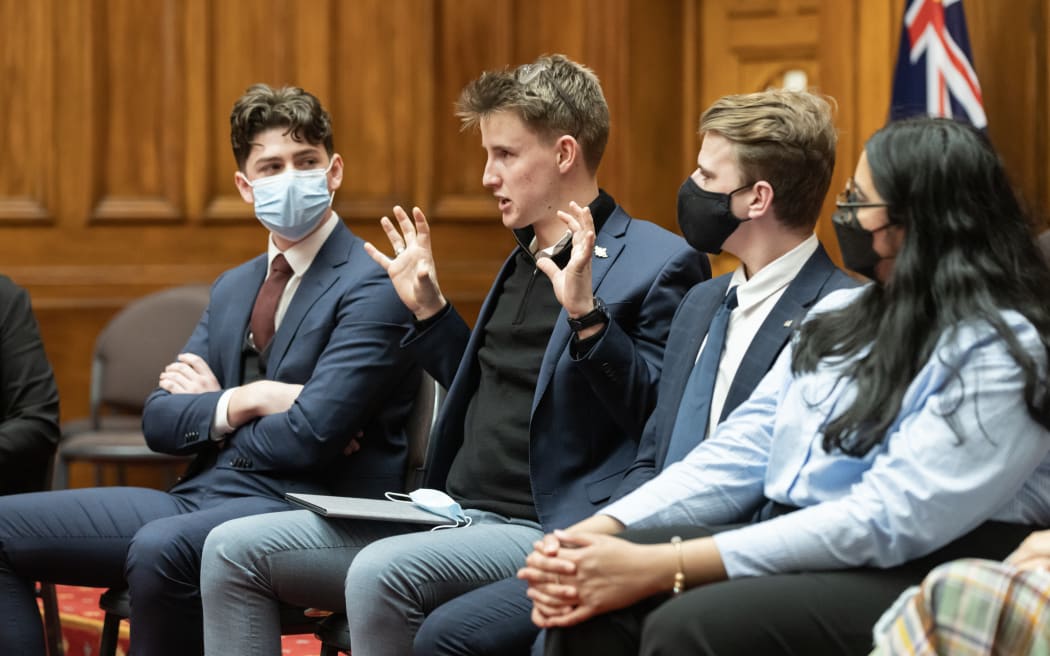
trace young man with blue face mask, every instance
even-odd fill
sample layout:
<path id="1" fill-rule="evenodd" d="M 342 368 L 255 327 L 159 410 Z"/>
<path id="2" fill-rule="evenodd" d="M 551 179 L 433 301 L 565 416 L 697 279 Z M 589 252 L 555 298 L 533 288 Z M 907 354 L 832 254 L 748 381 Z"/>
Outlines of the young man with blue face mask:
<path id="1" fill-rule="evenodd" d="M 132 603 L 132 651 L 139 654 L 184 656 L 203 652 L 199 582 L 200 553 L 209 530 L 230 518 L 289 509 L 283 493 L 293 491 L 379 496 L 402 483 L 406 440 L 402 427 L 419 383 L 419 370 L 398 344 L 411 319 L 386 276 L 332 210 L 331 201 L 342 180 L 343 160 L 334 152 L 329 116 L 314 96 L 298 88 L 255 85 L 236 102 L 231 117 L 231 141 L 238 166 L 234 184 L 268 230 L 267 252 L 221 275 L 213 285 L 209 305 L 183 351 L 160 375 L 158 388 L 146 402 L 142 424 L 147 441 L 155 451 L 196 456 L 184 477 L 168 492 L 135 488 L 100 488 L 17 495 L 0 500 L 0 654 L 44 654 L 44 646 L 32 581 L 39 580 L 103 587 L 128 586 Z"/>

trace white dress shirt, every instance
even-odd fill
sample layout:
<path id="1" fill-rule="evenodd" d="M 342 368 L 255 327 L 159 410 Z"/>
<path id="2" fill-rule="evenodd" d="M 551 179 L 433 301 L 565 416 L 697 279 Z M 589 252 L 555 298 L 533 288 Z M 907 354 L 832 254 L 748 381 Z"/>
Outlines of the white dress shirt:
<path id="1" fill-rule="evenodd" d="M 742 361 L 756 334 L 787 288 L 819 246 L 816 236 L 811 234 L 806 240 L 764 267 L 748 279 L 742 264 L 735 270 L 728 288 L 736 287 L 738 304 L 731 314 L 727 331 L 724 350 L 720 359 L 712 394 L 707 435 L 713 435 L 733 380 Z M 702 345 L 696 359 L 704 349 Z"/>

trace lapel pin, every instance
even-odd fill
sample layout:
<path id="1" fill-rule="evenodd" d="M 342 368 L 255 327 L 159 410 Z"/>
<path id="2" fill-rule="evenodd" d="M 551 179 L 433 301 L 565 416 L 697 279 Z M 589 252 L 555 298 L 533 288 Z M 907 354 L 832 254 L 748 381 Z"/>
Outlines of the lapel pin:
<path id="1" fill-rule="evenodd" d="M 789 319 L 783 323 L 784 327 L 789 327 L 792 325 L 793 321 Z"/>
<path id="2" fill-rule="evenodd" d="M 595 245 L 594 250 L 594 255 L 599 258 L 608 258 L 607 249 L 604 247 Z"/>

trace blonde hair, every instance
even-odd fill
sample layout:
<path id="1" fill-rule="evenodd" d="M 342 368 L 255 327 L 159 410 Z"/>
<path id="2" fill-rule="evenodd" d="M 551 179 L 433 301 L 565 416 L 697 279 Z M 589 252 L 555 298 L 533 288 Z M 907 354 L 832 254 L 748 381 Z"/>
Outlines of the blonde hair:
<path id="1" fill-rule="evenodd" d="M 700 120 L 699 132 L 701 136 L 707 133 L 717 134 L 733 143 L 737 161 L 746 182 L 767 181 L 774 189 L 773 205 L 781 222 L 787 226 L 812 229 L 816 222 L 829 187 L 836 157 L 837 133 L 832 122 L 832 99 L 804 91 L 769 90 L 755 93 L 725 96 L 718 100 L 705 111 Z"/>
<path id="2" fill-rule="evenodd" d="M 460 118 L 464 129 L 475 127 L 482 117 L 501 111 L 513 111 L 531 129 L 548 138 L 555 138 L 567 134 L 573 136 L 581 147 L 588 170 L 593 174 L 597 171 L 607 143 L 610 126 L 609 110 L 598 79 L 592 70 L 559 54 L 541 56 L 535 62 L 510 69 L 487 71 L 463 88 L 456 105 L 456 115 Z"/>

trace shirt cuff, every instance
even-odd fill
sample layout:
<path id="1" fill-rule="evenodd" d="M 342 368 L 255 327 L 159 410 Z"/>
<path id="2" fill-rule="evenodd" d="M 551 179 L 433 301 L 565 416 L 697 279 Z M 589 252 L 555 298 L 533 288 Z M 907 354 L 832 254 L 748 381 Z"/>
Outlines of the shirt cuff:
<path id="1" fill-rule="evenodd" d="M 579 339 L 578 334 L 574 332 L 570 340 L 570 355 L 573 360 L 581 360 L 586 358 L 597 343 L 598 343 L 608 330 L 609 323 L 607 320 L 598 332 L 584 339 Z"/>
<path id="2" fill-rule="evenodd" d="M 448 301 L 445 306 L 435 314 L 423 320 L 417 320 L 413 317 L 413 327 L 416 332 L 423 332 L 436 323 L 451 311 L 452 304 Z"/>
<path id="3" fill-rule="evenodd" d="M 228 422 L 228 407 L 233 391 L 233 389 L 225 390 L 219 398 L 217 403 L 212 427 L 210 433 L 210 439 L 214 441 L 220 441 L 235 430 Z"/>

